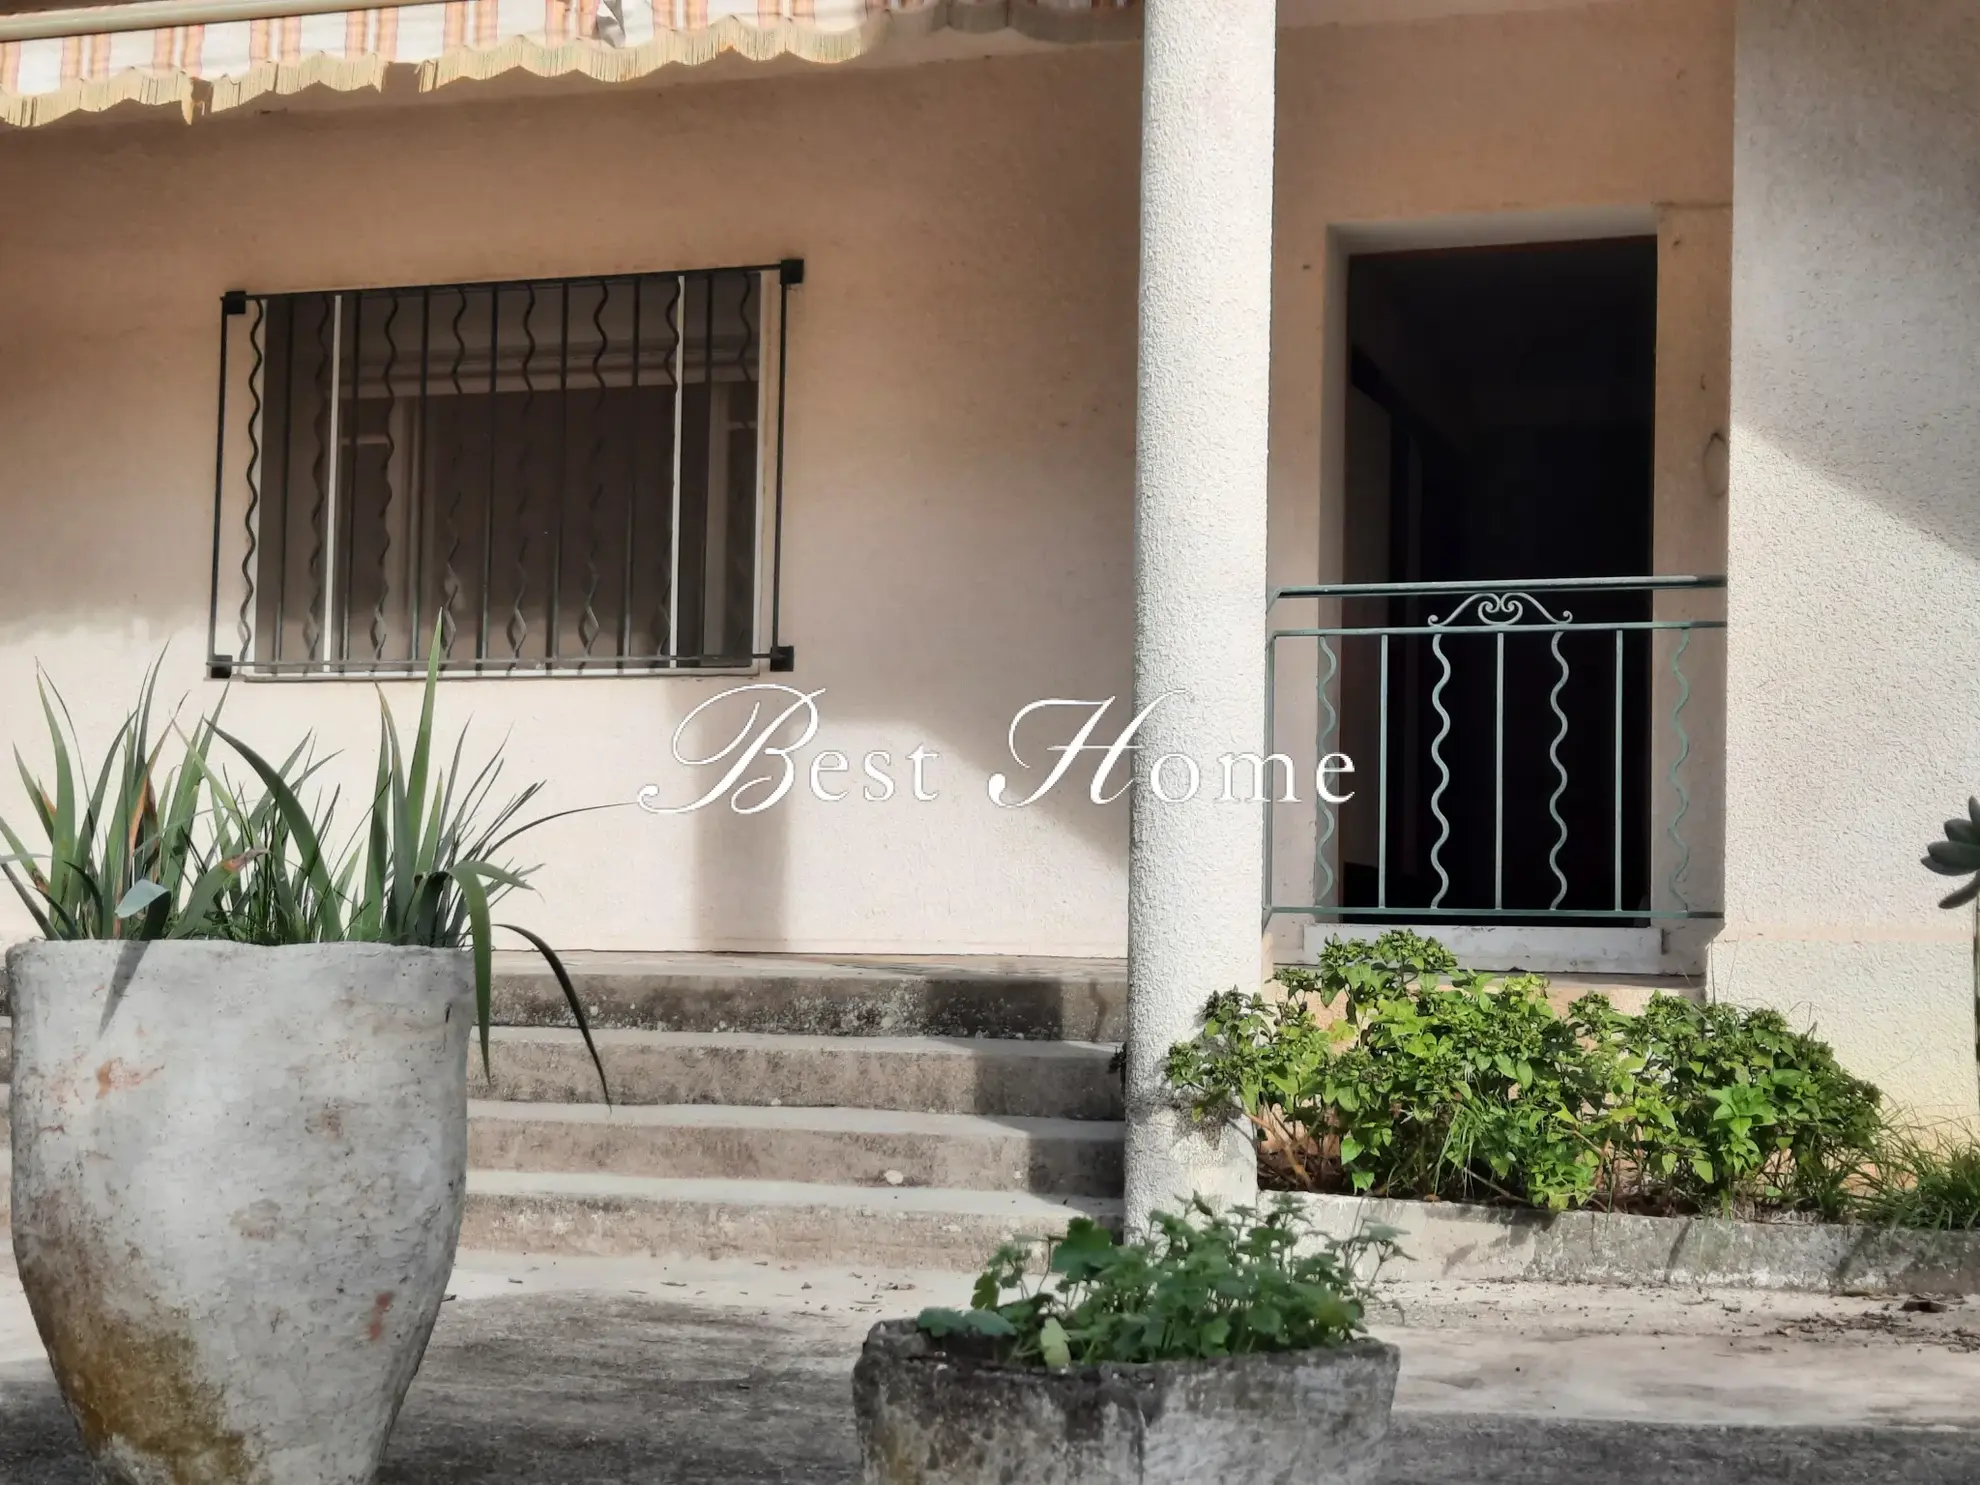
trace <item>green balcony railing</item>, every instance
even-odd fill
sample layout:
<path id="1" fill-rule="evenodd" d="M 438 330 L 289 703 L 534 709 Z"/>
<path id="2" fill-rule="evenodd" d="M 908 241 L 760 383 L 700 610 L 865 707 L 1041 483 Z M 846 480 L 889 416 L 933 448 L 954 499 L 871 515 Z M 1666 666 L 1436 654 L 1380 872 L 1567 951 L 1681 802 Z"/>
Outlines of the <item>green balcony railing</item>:
<path id="1" fill-rule="evenodd" d="M 1698 881 L 1700 770 L 1715 769 L 1725 624 L 1723 576 L 1670 576 L 1296 586 L 1273 591 L 1268 649 L 1272 745 L 1314 797 L 1288 787 L 1267 810 L 1267 916 L 1294 914 L 1334 920 L 1637 924 L 1721 916 Z M 1305 810 L 1312 839 L 1310 894 L 1273 892 L 1275 848 L 1292 810 Z M 1277 745 L 1293 733 L 1310 738 L 1311 754 L 1298 760 Z"/>

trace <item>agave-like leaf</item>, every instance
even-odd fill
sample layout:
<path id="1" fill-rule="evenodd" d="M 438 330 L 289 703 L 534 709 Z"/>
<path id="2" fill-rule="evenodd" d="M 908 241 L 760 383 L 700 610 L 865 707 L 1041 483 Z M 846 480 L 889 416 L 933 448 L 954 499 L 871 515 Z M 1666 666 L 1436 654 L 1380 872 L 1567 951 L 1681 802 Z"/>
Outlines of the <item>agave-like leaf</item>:
<path id="1" fill-rule="evenodd" d="M 45 899 L 55 931 L 48 936 L 65 940 L 81 940 L 87 938 L 104 936 L 90 931 L 92 926 L 85 920 L 80 920 L 68 906 L 51 898 Z"/>
<path id="2" fill-rule="evenodd" d="M 410 910 L 408 941 L 415 944 L 438 946 L 444 942 L 439 930 L 441 911 L 451 879 L 443 873 L 435 872 L 422 876 Z"/>
<path id="3" fill-rule="evenodd" d="M 271 884 L 276 910 L 289 933 L 293 933 L 298 940 L 306 941 L 320 919 L 305 908 L 303 898 L 296 892 L 296 883 L 287 870 L 287 862 L 271 854 L 274 864 L 264 871 Z M 306 863 L 303 878 L 306 885 L 310 879 Z M 288 834 L 285 825 L 281 833 L 285 838 Z M 286 840 L 278 840 L 277 844 L 286 844 Z"/>
<path id="4" fill-rule="evenodd" d="M 117 769 L 117 763 L 127 743 L 133 719 L 127 717 L 123 721 L 105 753 L 83 814 L 77 827 L 83 836 L 93 838 L 100 822 L 104 817 L 104 808 L 110 782 Z M 66 714 L 66 707 L 58 691 L 55 698 Z"/>
<path id="5" fill-rule="evenodd" d="M 132 884 L 116 905 L 115 916 L 121 920 L 146 912 L 162 899 L 169 901 L 169 894 L 163 885 L 150 879 L 142 879 Z"/>
<path id="6" fill-rule="evenodd" d="M 118 809 L 112 817 L 121 823 L 125 832 L 120 840 L 121 852 L 113 863 L 107 856 L 102 865 L 102 881 L 107 894 L 113 898 L 144 874 L 138 860 L 138 842 L 149 836 L 151 780 L 164 740 L 155 749 L 151 743 L 150 720 L 157 678 L 163 658 L 161 654 L 151 665 L 140 692 L 136 724 L 127 741 Z"/>
<path id="7" fill-rule="evenodd" d="M 111 779 L 119 774 L 119 761 L 127 750 L 134 718 L 128 715 L 120 725 L 103 757 L 94 786 L 75 830 L 72 858 L 91 852 L 106 819 L 114 818 L 114 811 L 106 817 L 105 804 Z M 75 736 L 74 725 L 59 691 L 54 691 L 55 701 L 61 709 L 71 737 Z M 76 911 L 83 911 L 84 902 L 71 892 L 67 901 Z M 77 937 L 88 936 L 89 930 L 72 919 L 72 930 Z M 117 925 L 104 925 L 101 917 L 96 917 L 96 932 L 112 932 Z"/>
<path id="8" fill-rule="evenodd" d="M 456 786 L 460 775 L 462 758 L 466 739 L 466 727 L 456 737 L 451 761 L 445 775 L 436 806 L 427 819 L 419 857 L 419 871 L 423 876 L 433 871 L 439 860 L 443 840 L 450 838 L 445 833 L 449 825 Z"/>
<path id="9" fill-rule="evenodd" d="M 69 881 L 64 862 L 53 859 L 57 856 L 68 857 L 76 854 L 75 805 L 69 746 L 50 703 L 47 685 L 39 686 L 43 709 L 49 729 L 56 777 L 56 787 L 52 822 L 48 827 L 51 855 L 49 875 L 51 895 L 64 898 Z"/>
<path id="10" fill-rule="evenodd" d="M 314 896 L 316 942 L 336 942 L 346 937 L 338 907 L 340 895 L 333 886 L 316 827 L 288 781 L 256 751 L 233 734 L 216 728 L 216 733 L 229 744 L 260 777 L 299 850 L 301 871 Z"/>
<path id="11" fill-rule="evenodd" d="M 472 854 L 484 858 L 494 854 L 522 835 L 554 821 L 583 814 L 621 808 L 617 803 L 573 806 L 531 818 Z M 526 877 L 541 868 L 534 866 L 523 870 L 520 874 Z M 533 797 L 537 790 L 531 788 L 528 797 Z"/>
<path id="12" fill-rule="evenodd" d="M 208 914 L 217 902 L 221 893 L 235 880 L 248 863 L 258 857 L 259 851 L 250 851 L 223 860 L 206 869 L 194 884 L 172 932 L 172 937 L 189 937 L 204 931 Z"/>
<path id="13" fill-rule="evenodd" d="M 57 936 L 43 907 L 46 898 L 39 902 L 35 893 L 31 893 L 9 864 L 0 867 L 44 938 L 53 939 Z"/>
<path id="14" fill-rule="evenodd" d="M 44 835 L 51 835 L 54 828 L 54 803 L 41 783 L 30 771 L 18 748 L 13 752 L 17 770 Z"/>
<path id="15" fill-rule="evenodd" d="M 386 804 L 390 811 L 392 875 L 388 897 L 384 898 L 386 937 L 395 942 L 408 942 L 412 903 L 419 880 L 417 860 L 420 798 L 414 794 L 403 769 L 398 737 L 387 712 L 387 731 L 391 758 L 389 794 Z M 423 736 L 416 745 L 416 752 L 426 744 Z M 381 710 L 386 705 L 381 693 Z M 431 725 L 423 718 L 422 727 Z"/>
<path id="16" fill-rule="evenodd" d="M 485 1077 L 493 1082 L 489 1043 L 492 1014 L 492 986 L 491 923 L 489 899 L 480 871 L 472 864 L 460 864 L 446 872 L 456 885 L 466 904 L 470 928 L 476 1003 L 476 1019 Z"/>
<path id="17" fill-rule="evenodd" d="M 10 860 L 25 867 L 36 892 L 45 898 L 52 895 L 49 879 L 35 864 L 36 860 L 47 859 L 45 855 L 38 857 L 30 853 L 20 839 L 4 820 L 0 818 L 0 839 L 4 839 L 12 854 Z"/>
<path id="18" fill-rule="evenodd" d="M 350 935 L 353 939 L 374 940 L 380 937 L 384 922 L 384 897 L 389 870 L 390 830 L 389 804 L 390 794 L 390 749 L 392 740 L 389 717 L 381 717 L 375 781 L 369 807 L 365 816 L 368 846 L 365 852 L 361 895 L 350 916 Z"/>
<path id="19" fill-rule="evenodd" d="M 199 721 L 185 738 L 185 756 L 175 777 L 160 822 L 160 830 L 167 842 L 167 856 L 160 864 L 159 880 L 176 894 L 182 882 L 192 848 L 195 824 L 200 816 L 202 790 L 213 794 L 215 807 L 224 811 L 230 804 L 238 814 L 238 806 L 225 786 L 217 781 L 209 783 L 210 772 L 205 763 L 217 721 L 226 703 L 224 694 L 212 713 Z"/>
<path id="20" fill-rule="evenodd" d="M 553 948 L 540 935 L 514 924 L 501 924 L 502 928 L 523 938 L 534 947 L 552 971 L 574 1016 L 599 1078 L 606 1105 L 612 1107 L 612 1099 L 599 1051 L 595 1043 L 586 1013 L 565 967 Z"/>
<path id="21" fill-rule="evenodd" d="M 422 828 L 421 813 L 427 806 L 426 794 L 430 761 L 444 616 L 437 617 L 430 646 L 420 714 L 406 782 L 406 793 L 410 803 L 409 834 L 415 849 L 425 833 Z"/>
<path id="22" fill-rule="evenodd" d="M 80 929 L 85 923 L 93 923 L 101 936 L 115 938 L 124 937 L 121 924 L 115 917 L 110 891 L 101 878 L 101 872 L 86 860 L 72 860 L 69 865 L 81 889 L 71 910 L 71 920 Z M 57 899 L 50 899 L 59 907 L 65 906 Z"/>
<path id="23" fill-rule="evenodd" d="M 474 845 L 461 839 L 461 828 L 477 819 L 483 810 L 500 773 L 501 764 L 498 752 L 484 764 L 462 795 L 453 819 L 449 823 L 448 834 L 451 839 L 451 849 L 472 858 L 486 858 L 488 851 L 474 849 Z M 492 823 L 482 828 L 480 840 L 485 841 L 496 825 Z"/>

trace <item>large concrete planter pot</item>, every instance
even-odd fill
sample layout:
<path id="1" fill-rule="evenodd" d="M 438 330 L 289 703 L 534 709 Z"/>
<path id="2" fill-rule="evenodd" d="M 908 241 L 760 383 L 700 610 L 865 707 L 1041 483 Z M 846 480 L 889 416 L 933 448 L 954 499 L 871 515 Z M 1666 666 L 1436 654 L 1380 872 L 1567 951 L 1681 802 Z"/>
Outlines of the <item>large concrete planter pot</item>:
<path id="1" fill-rule="evenodd" d="M 467 1036 L 472 1016 L 472 971 L 465 953 L 358 944 L 272 948 L 177 942 L 136 945 L 95 942 L 23 944 L 7 954 L 14 1023 L 12 1082 L 12 1236 L 24 1288 L 63 1394 L 101 1478 L 122 1485 L 360 1485 L 370 1482 L 439 1310 L 459 1234 L 465 1177 Z"/>
<path id="2" fill-rule="evenodd" d="M 968 1361 L 935 1346 L 909 1321 L 876 1325 L 854 1371 L 854 1396 L 866 1485 L 1236 1485 L 1358 1485 L 1373 1479 L 1386 1435 L 1400 1358 L 1394 1347 L 1368 1339 L 1336 1350 L 1053 1372 Z"/>

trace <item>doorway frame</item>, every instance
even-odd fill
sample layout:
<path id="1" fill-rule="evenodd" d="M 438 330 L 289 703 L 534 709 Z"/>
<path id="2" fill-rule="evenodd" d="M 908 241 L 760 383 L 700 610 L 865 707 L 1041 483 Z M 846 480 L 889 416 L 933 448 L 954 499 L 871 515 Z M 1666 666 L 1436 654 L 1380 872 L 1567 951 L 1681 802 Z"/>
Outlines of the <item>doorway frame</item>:
<path id="1" fill-rule="evenodd" d="M 1316 570 L 1322 584 L 1344 581 L 1348 407 L 1351 382 L 1347 290 L 1350 264 L 1355 257 L 1374 253 L 1557 244 L 1632 237 L 1658 241 L 1657 421 L 1661 427 L 1666 413 L 1663 365 L 1666 351 L 1663 309 L 1670 208 L 1644 203 L 1552 209 L 1450 214 L 1412 220 L 1333 222 L 1326 232 L 1322 291 Z M 1446 938 L 1462 933 L 1467 962 L 1485 970 L 1520 968 L 1551 972 L 1673 976 L 1689 982 L 1702 975 L 1706 947 L 1721 925 L 1709 920 L 1663 926 L 1499 929 L 1488 926 L 1442 927 Z M 1723 686 L 1708 725 L 1717 732 L 1708 754 L 1714 767 L 1713 788 L 1698 790 L 1710 835 L 1699 855 L 1708 855 L 1714 884 L 1723 871 Z M 1659 529 L 1665 522 L 1668 495 L 1661 456 L 1653 455 L 1652 568 L 1661 570 Z M 1309 923 L 1300 938 L 1301 957 L 1310 958 L 1338 925 Z M 1652 770 L 1662 769 L 1664 756 L 1652 737 Z M 1715 569 L 1723 571 L 1725 546 L 1721 535 Z M 1660 862 L 1653 843 L 1652 875 Z"/>

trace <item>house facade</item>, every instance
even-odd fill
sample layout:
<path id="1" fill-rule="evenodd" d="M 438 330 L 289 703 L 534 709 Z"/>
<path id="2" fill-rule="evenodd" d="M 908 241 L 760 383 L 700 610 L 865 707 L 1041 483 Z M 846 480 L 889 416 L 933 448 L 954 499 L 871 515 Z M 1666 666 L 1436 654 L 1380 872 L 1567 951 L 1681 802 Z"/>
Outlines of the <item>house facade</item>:
<path id="1" fill-rule="evenodd" d="M 350 15 L 290 6 L 175 30 L 105 30 L 43 10 L 0 17 L 0 695 L 11 741 L 39 748 L 38 664 L 91 734 L 112 726 L 161 651 L 165 692 L 227 711 L 244 734 L 369 757 L 379 696 L 405 707 L 436 628 L 449 666 L 442 706 L 557 808 L 613 805 L 548 827 L 530 923 L 571 949 L 1131 958 L 1136 1045 L 1157 1050 L 1207 994 L 1338 932 L 1400 922 L 1442 931 L 1489 967 L 1670 978 L 1815 1021 L 1856 1069 L 1933 1115 L 1975 1115 L 1972 922 L 1940 911 L 1920 850 L 1980 779 L 1970 691 L 1980 567 L 1969 518 L 1980 443 L 1969 348 L 1980 310 L 1971 239 L 1980 21 L 1953 0 L 1290 0 L 1011 3 L 467 4 Z"/>

